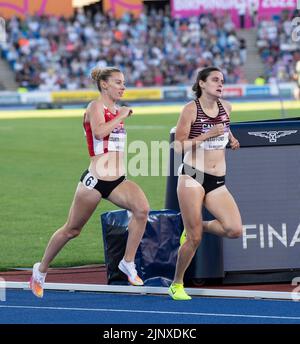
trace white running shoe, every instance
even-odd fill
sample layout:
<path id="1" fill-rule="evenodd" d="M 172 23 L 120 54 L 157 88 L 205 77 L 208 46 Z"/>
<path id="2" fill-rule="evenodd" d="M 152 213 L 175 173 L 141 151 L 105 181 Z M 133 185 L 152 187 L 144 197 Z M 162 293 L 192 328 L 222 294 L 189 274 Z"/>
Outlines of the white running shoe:
<path id="1" fill-rule="evenodd" d="M 129 283 L 132 285 L 137 286 L 143 286 L 144 284 L 142 280 L 138 275 L 135 267 L 135 263 L 133 262 L 126 262 L 124 258 L 120 261 L 118 267 L 123 273 L 127 275 Z"/>
<path id="2" fill-rule="evenodd" d="M 40 298 L 44 297 L 43 296 L 43 291 L 45 280 L 47 273 L 42 273 L 39 271 L 39 267 L 41 263 L 36 263 L 33 265 L 32 276 L 30 280 L 30 287 L 34 295 Z"/>

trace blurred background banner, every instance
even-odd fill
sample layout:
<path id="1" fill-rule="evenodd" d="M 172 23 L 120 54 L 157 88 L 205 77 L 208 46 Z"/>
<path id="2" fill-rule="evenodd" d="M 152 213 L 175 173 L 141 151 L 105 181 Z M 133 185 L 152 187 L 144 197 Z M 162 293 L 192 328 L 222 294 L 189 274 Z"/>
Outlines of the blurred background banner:
<path id="1" fill-rule="evenodd" d="M 111 12 L 116 18 L 120 18 L 126 13 L 130 13 L 137 17 L 140 15 L 143 9 L 143 1 L 141 0 L 103 0 L 103 8 L 104 12 Z"/>
<path id="2" fill-rule="evenodd" d="M 239 25 L 239 12 L 244 10 L 245 20 L 245 26 L 249 28 L 251 24 L 250 17 L 250 13 L 248 9 L 252 0 L 236 0 L 224 2 L 218 1 L 209 1 L 209 2 L 201 0 L 191 1 L 171 0 L 171 12 L 173 17 L 180 18 L 185 18 L 193 16 L 198 16 L 204 13 L 210 13 L 212 12 L 218 15 L 223 16 L 223 15 L 230 16 L 234 24 L 238 27 Z M 259 5 L 255 2 L 257 7 Z"/>
<path id="3" fill-rule="evenodd" d="M 284 10 L 294 10 L 297 6 L 297 0 L 284 0 L 278 1 L 264 0 L 260 0 L 259 2 L 258 15 L 260 18 L 270 18 L 274 15 L 278 15 L 279 14 Z"/>
<path id="4" fill-rule="evenodd" d="M 58 0 L 14 0 L 4 1 L 0 0 L 0 13 L 2 17 L 8 19 L 14 16 L 23 17 L 27 15 L 53 15 L 69 17 L 73 16 L 73 7 L 72 0 L 56 1 Z"/>
<path id="5" fill-rule="evenodd" d="M 296 8 L 297 4 L 297 0 L 280 0 L 276 1 L 266 0 L 233 0 L 224 2 L 216 0 L 210 1 L 208 2 L 204 0 L 187 1 L 177 0 L 171 0 L 171 8 L 172 16 L 178 18 L 184 18 L 194 16 L 199 16 L 200 14 L 213 12 L 219 15 L 230 15 L 237 28 L 240 24 L 241 16 L 244 16 L 245 24 L 245 28 L 251 27 L 251 17 L 257 14 L 258 18 L 269 19 L 273 16 L 279 14 L 284 10 L 292 10 Z"/>

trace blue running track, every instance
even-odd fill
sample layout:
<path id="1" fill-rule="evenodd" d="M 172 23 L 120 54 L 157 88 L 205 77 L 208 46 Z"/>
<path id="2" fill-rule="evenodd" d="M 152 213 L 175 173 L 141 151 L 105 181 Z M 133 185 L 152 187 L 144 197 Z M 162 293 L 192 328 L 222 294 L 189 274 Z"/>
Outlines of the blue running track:
<path id="1" fill-rule="evenodd" d="M 84 292 L 46 291 L 43 299 L 37 299 L 29 290 L 7 290 L 6 301 L 0 302 L 0 324 L 7 324 L 300 324 L 300 303 L 292 301 L 220 298 L 193 297 L 192 301 L 173 301 L 169 296 L 161 296 L 126 294 Z"/>

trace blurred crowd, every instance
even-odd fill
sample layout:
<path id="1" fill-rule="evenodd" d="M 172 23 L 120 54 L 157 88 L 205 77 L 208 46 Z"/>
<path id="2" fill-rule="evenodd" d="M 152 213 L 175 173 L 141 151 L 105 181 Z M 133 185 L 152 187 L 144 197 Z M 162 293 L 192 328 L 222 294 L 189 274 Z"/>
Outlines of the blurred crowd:
<path id="1" fill-rule="evenodd" d="M 297 32 L 295 26 L 292 22 L 292 18 L 297 17 L 297 14 L 286 11 L 283 11 L 281 15 L 275 16 L 270 20 L 264 20 L 259 22 L 257 33 L 257 45 L 259 52 L 264 64 L 265 74 L 265 78 L 268 83 L 288 82 L 296 79 L 295 71 L 296 69 L 296 64 L 300 59 L 299 41 L 294 40 L 295 35 Z"/>
<path id="2" fill-rule="evenodd" d="M 110 14 L 77 12 L 72 19 L 30 16 L 23 20 L 12 18 L 7 24 L 8 38 L 6 43 L 2 44 L 1 53 L 15 72 L 16 80 L 20 86 L 30 89 L 51 90 L 68 89 L 72 90 L 91 87 L 90 70 L 97 64 L 101 66 L 118 66 L 123 70 L 126 76 L 127 86 L 141 86 L 184 85 L 192 83 L 199 68 L 213 65 L 221 68 L 225 75 L 226 83 L 232 84 L 246 82 L 241 68 L 246 59 L 246 45 L 244 40 L 238 38 L 230 16 L 215 17 L 213 14 L 185 19 L 174 19 L 165 11 L 152 9 L 148 14 L 144 13 L 138 19 L 128 14 L 118 21 Z M 265 60 L 271 59 L 273 54 L 265 54 Z M 274 42 L 273 38 L 266 42 Z"/>

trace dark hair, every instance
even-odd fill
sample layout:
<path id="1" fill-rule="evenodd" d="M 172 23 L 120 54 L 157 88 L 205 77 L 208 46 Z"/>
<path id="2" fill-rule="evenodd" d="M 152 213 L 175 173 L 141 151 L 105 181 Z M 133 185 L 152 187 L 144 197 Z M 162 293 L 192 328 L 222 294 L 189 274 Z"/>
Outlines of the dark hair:
<path id="1" fill-rule="evenodd" d="M 114 67 L 108 67 L 102 68 L 96 67 L 92 69 L 91 74 L 91 78 L 96 82 L 98 89 L 101 93 L 101 90 L 102 92 L 100 82 L 101 80 L 106 81 L 107 81 L 110 76 L 114 73 L 122 73 L 118 68 Z"/>
<path id="2" fill-rule="evenodd" d="M 199 84 L 200 80 L 204 81 L 205 82 L 212 71 L 217 71 L 222 73 L 220 69 L 216 67 L 208 67 L 199 71 L 197 76 L 196 81 L 193 86 L 192 89 L 194 92 L 196 97 L 199 98 L 202 94 L 202 90 Z"/>

